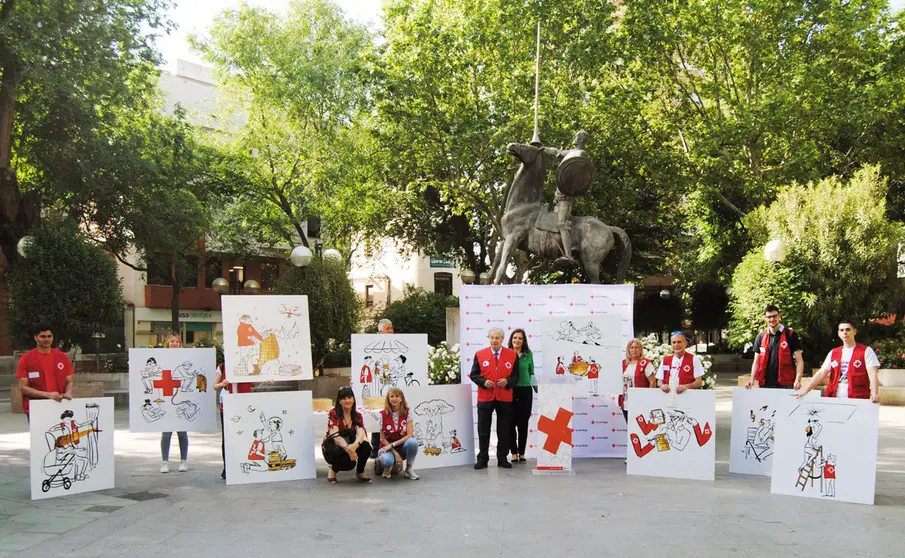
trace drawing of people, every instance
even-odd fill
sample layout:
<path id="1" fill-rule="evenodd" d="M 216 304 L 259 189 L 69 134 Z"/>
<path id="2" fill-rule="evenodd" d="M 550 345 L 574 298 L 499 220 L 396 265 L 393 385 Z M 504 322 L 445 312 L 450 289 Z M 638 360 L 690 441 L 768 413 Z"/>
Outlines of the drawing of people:
<path id="1" fill-rule="evenodd" d="M 277 417 L 265 418 L 265 414 L 262 412 L 260 416 L 261 421 L 268 433 L 267 440 L 271 443 L 271 447 L 270 451 L 279 453 L 281 460 L 285 460 L 287 456 L 282 437 L 281 429 L 283 421 Z"/>
<path id="2" fill-rule="evenodd" d="M 836 468 L 835 470 L 836 456 L 833 454 L 829 454 L 825 460 L 821 462 L 821 467 L 823 468 L 824 486 L 824 496 L 831 497 L 835 497 L 835 490 Z"/>
<path id="3" fill-rule="evenodd" d="M 94 463 L 89 463 L 91 455 L 97 452 L 90 452 L 92 440 L 87 434 L 96 431 L 96 425 L 92 424 L 90 420 L 80 424 L 75 421 L 73 411 L 67 409 L 61 415 L 61 421 L 48 429 L 45 433 L 45 438 L 50 450 L 43 460 L 45 473 L 50 474 L 61 472 L 64 476 L 68 476 L 70 470 L 73 481 L 81 481 L 86 479 L 89 465 L 96 466 L 96 457 Z M 82 443 L 82 438 L 86 438 L 88 443 Z"/>
<path id="4" fill-rule="evenodd" d="M 563 321 L 560 326 L 560 330 L 554 334 L 554 338 L 558 340 L 571 341 L 575 341 L 575 340 L 579 333 L 575 327 L 572 321 Z"/>
<path id="5" fill-rule="evenodd" d="M 187 421 L 194 421 L 200 411 L 200 407 L 196 403 L 187 400 L 177 403 L 177 417 Z"/>
<path id="6" fill-rule="evenodd" d="M 160 376 L 162 372 L 161 368 L 157 363 L 155 358 L 152 357 L 146 360 L 146 365 L 141 372 L 141 380 L 144 387 L 144 394 L 153 394 L 153 378 Z"/>
<path id="7" fill-rule="evenodd" d="M 799 467 L 799 471 L 808 473 L 810 475 L 815 465 L 815 461 L 822 450 L 822 446 L 818 442 L 818 438 L 823 426 L 815 419 L 809 419 L 805 430 L 806 434 L 806 442 L 804 448 L 804 460 Z"/>
<path id="8" fill-rule="evenodd" d="M 243 314 L 239 319 L 239 324 L 237 330 L 237 343 L 239 352 L 240 360 L 246 362 L 246 369 L 250 372 L 251 367 L 256 364 L 256 359 L 258 352 L 258 346 L 263 341 L 263 337 L 255 328 L 252 323 L 252 319 L 248 314 Z"/>
<path id="9" fill-rule="evenodd" d="M 600 329 L 595 326 L 592 321 L 580 331 L 585 335 L 585 344 L 594 344 L 599 346 L 599 341 L 602 336 Z"/>
<path id="10" fill-rule="evenodd" d="M 753 435 L 746 443 L 747 449 L 751 451 L 746 451 L 746 457 L 752 452 L 758 461 L 762 461 L 772 454 L 773 441 L 775 426 L 772 419 L 768 418 L 762 418 L 756 427 L 749 427 L 749 432 L 753 431 Z"/>
<path id="11" fill-rule="evenodd" d="M 151 423 L 163 417 L 166 413 L 158 404 L 152 403 L 150 399 L 145 399 L 141 409 L 141 413 L 146 422 Z"/>
<path id="12" fill-rule="evenodd" d="M 563 375 L 565 374 L 565 370 L 563 362 L 563 357 L 557 357 L 557 360 L 555 372 L 558 375 Z"/>
<path id="13" fill-rule="evenodd" d="M 575 364 L 583 362 L 583 358 L 579 355 L 579 351 L 574 351 L 572 359 L 572 364 Z"/>
<path id="14" fill-rule="evenodd" d="M 406 359 L 405 355 L 398 355 L 392 362 L 390 371 L 390 375 L 395 385 L 398 385 L 405 376 L 405 365 Z"/>
<path id="15" fill-rule="evenodd" d="M 199 371 L 195 369 L 193 363 L 189 361 L 185 361 L 174 369 L 172 373 L 173 378 L 181 381 L 181 392 L 193 392 L 196 384 L 195 378 L 199 373 Z"/>
<path id="16" fill-rule="evenodd" d="M 373 378 L 372 376 L 371 365 L 373 358 L 370 356 L 366 356 L 364 359 L 364 363 L 361 369 L 360 374 L 360 384 L 367 384 L 372 382 Z"/>
<path id="17" fill-rule="evenodd" d="M 452 430 L 450 434 L 451 435 L 450 444 L 450 453 L 456 453 L 460 452 L 465 451 L 461 443 L 457 437 L 457 430 Z"/>
<path id="18" fill-rule="evenodd" d="M 666 426 L 665 433 L 671 447 L 683 452 L 691 437 L 692 433 L 688 428 L 688 417 L 684 411 L 673 409 L 668 413 L 669 419 Z"/>
<path id="19" fill-rule="evenodd" d="M 592 393 L 598 393 L 599 366 L 596 362 L 594 358 L 590 358 L 590 362 L 587 376 L 590 382 L 591 390 Z"/>
<path id="20" fill-rule="evenodd" d="M 254 439 L 248 453 L 248 459 L 250 462 L 241 463 L 242 472 L 248 474 L 253 470 L 258 471 L 262 471 L 266 470 L 262 463 L 266 458 L 266 450 L 264 441 L 262 438 L 264 433 L 264 429 L 258 429 L 253 432 Z"/>

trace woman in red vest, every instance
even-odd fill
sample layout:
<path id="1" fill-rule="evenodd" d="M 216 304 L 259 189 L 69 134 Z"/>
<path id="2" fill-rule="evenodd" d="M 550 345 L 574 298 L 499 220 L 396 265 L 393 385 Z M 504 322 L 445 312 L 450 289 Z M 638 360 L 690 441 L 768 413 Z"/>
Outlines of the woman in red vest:
<path id="1" fill-rule="evenodd" d="M 702 379 L 705 373 L 702 362 L 699 357 L 686 351 L 688 340 L 682 331 L 673 331 L 671 335 L 671 345 L 674 353 L 663 358 L 656 376 L 660 389 L 667 393 L 673 390 L 679 395 L 687 389 L 699 389 L 702 384 Z"/>
<path id="2" fill-rule="evenodd" d="M 172 436 L 173 432 L 163 432 L 161 438 L 161 448 L 162 464 L 160 468 L 160 473 L 168 473 L 169 469 L 168 460 Z M 181 460 L 178 469 L 179 472 L 184 472 L 188 470 L 187 464 L 188 444 L 189 446 L 187 432 L 180 430 L 177 434 Z M 170 332 L 167 337 L 163 347 L 170 348 L 183 348 L 181 337 L 178 333 Z"/>
<path id="3" fill-rule="evenodd" d="M 838 327 L 838 335 L 844 344 L 832 350 L 827 356 L 819 372 L 815 374 L 806 388 L 798 394 L 799 399 L 820 384 L 829 373 L 830 379 L 824 394 L 825 397 L 868 399 L 875 403 L 879 403 L 878 382 L 879 361 L 872 348 L 856 342 L 857 329 L 851 321 L 841 321 Z"/>
<path id="4" fill-rule="evenodd" d="M 627 397 L 628 388 L 645 388 L 656 387 L 656 373 L 652 363 L 644 357 L 643 347 L 639 339 L 635 338 L 630 340 L 626 347 L 626 357 L 622 362 L 623 394 L 619 396 L 619 405 L 622 409 L 627 424 L 628 421 L 628 411 L 624 408 Z"/>
<path id="5" fill-rule="evenodd" d="M 410 421 L 409 414 L 410 410 L 402 390 L 396 387 L 391 387 L 387 392 L 384 409 L 381 410 L 380 447 L 376 464 L 377 474 L 382 474 L 384 478 L 390 479 L 394 468 L 397 464 L 401 469 L 402 461 L 406 462 L 404 476 L 412 481 L 421 478 L 413 471 L 413 464 L 419 450 L 419 441 L 413 436 L 414 424 Z"/>

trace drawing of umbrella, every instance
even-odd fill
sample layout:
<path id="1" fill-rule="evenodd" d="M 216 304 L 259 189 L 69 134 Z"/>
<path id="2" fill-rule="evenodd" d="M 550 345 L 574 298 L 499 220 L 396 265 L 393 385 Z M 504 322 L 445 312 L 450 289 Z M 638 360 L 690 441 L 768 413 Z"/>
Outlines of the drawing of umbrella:
<path id="1" fill-rule="evenodd" d="M 397 340 L 382 340 L 373 342 L 365 347 L 364 352 L 367 353 L 408 353 L 408 346 Z"/>

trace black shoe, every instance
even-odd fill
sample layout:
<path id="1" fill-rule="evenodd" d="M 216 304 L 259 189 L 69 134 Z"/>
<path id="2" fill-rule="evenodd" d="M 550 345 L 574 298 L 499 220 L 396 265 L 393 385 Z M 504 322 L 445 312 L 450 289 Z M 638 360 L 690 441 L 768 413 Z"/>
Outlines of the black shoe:
<path id="1" fill-rule="evenodd" d="M 225 480 L 226 478 L 226 474 L 225 467 L 221 473 L 220 478 Z"/>
<path id="2" fill-rule="evenodd" d="M 512 469 L 512 465 L 509 461 L 503 460 L 502 461 L 498 461 L 498 467 L 506 469 Z"/>
<path id="3" fill-rule="evenodd" d="M 474 469 L 477 470 L 484 469 L 488 467 L 488 462 L 486 461 L 477 461 L 474 466 Z"/>
<path id="4" fill-rule="evenodd" d="M 518 460 L 519 463 L 526 463 L 526 459 L 524 457 L 520 457 Z"/>

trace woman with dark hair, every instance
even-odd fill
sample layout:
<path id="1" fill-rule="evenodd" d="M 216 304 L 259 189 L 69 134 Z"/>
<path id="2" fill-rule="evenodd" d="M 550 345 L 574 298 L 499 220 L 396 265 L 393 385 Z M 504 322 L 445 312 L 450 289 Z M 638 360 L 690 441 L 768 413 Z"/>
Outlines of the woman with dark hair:
<path id="1" fill-rule="evenodd" d="M 189 443 L 186 431 L 179 431 L 177 434 L 181 460 L 177 471 L 185 473 L 188 469 L 187 463 L 188 447 Z M 172 432 L 163 432 L 161 438 L 161 448 L 162 464 L 160 468 L 160 473 L 169 473 L 168 459 L 171 445 Z M 180 334 L 175 332 L 169 332 L 163 345 L 166 348 L 183 348 Z"/>
<path id="2" fill-rule="evenodd" d="M 351 387 L 346 386 L 339 389 L 333 409 L 329 412 L 327 433 L 322 443 L 322 451 L 325 461 L 329 464 L 328 483 L 338 483 L 336 475 L 337 471 L 349 471 L 355 468 L 358 481 L 364 483 L 372 483 L 371 479 L 364 474 L 365 467 L 371 452 L 371 445 L 366 441 L 367 435 L 361 414 L 357 412 L 354 392 Z"/>
<path id="3" fill-rule="evenodd" d="M 533 391 L 537 391 L 534 375 L 534 366 L 532 353 L 528 346 L 526 332 L 522 329 L 515 329 L 510 336 L 508 347 L 516 351 L 518 355 L 518 379 L 514 387 L 513 398 L 513 412 L 511 442 L 512 463 L 526 463 L 524 453 L 527 445 L 528 425 L 531 413 L 533 400 Z"/>

